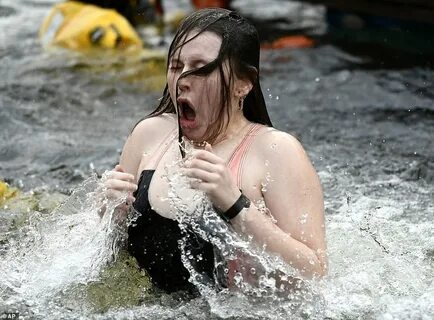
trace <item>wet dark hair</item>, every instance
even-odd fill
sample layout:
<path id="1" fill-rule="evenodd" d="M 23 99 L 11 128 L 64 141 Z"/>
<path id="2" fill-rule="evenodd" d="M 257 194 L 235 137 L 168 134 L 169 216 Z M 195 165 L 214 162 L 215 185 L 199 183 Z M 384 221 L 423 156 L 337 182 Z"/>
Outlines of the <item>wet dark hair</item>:
<path id="1" fill-rule="evenodd" d="M 180 79 L 190 75 L 205 76 L 218 69 L 222 83 L 221 90 L 221 108 L 217 117 L 221 119 L 225 110 L 229 120 L 230 114 L 230 88 L 232 87 L 234 74 L 239 78 L 248 80 L 252 83 L 253 87 L 244 100 L 243 114 L 249 121 L 265 125 L 272 126 L 266 107 L 259 81 L 259 70 L 260 48 L 258 35 L 254 26 L 236 12 L 219 8 L 207 8 L 195 12 L 186 17 L 180 25 L 169 49 L 167 63 L 168 68 L 171 59 L 176 52 L 181 50 L 184 44 L 192 40 L 200 34 L 206 31 L 212 32 L 222 37 L 222 43 L 217 58 L 204 66 L 181 74 Z M 170 96 L 167 83 L 160 104 L 148 117 L 158 116 L 164 113 L 176 113 L 176 108 Z M 219 126 L 210 132 L 208 141 L 212 142 L 225 128 L 229 124 L 220 122 Z M 224 77 L 223 63 L 226 59 L 229 63 L 230 69 L 229 80 Z M 186 40 L 186 36 L 192 32 L 197 32 L 194 36 Z"/>

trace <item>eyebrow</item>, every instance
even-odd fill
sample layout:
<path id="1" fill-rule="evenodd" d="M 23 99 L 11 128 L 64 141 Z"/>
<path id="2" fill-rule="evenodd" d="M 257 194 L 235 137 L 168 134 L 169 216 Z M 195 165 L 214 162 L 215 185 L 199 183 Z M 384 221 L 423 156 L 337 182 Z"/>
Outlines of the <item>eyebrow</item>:
<path id="1" fill-rule="evenodd" d="M 193 58 L 191 60 L 192 63 L 200 63 L 207 64 L 213 61 L 215 59 L 212 59 L 208 61 L 207 59 L 200 57 L 194 57 L 193 55 Z M 169 60 L 171 64 L 172 63 L 177 63 L 181 62 L 179 58 L 174 57 Z"/>

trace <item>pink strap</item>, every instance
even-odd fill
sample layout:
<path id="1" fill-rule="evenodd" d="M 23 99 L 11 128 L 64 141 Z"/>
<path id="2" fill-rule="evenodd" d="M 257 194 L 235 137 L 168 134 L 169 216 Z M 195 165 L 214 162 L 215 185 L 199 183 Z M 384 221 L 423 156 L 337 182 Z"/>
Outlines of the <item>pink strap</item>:
<path id="1" fill-rule="evenodd" d="M 163 140 L 163 147 L 160 146 L 159 148 L 160 152 L 155 160 L 157 160 L 153 163 L 155 163 L 155 168 L 161 160 L 162 158 L 169 148 L 171 144 L 172 143 L 170 143 L 172 139 L 170 139 L 171 137 L 177 129 L 175 128 L 166 135 Z"/>
<path id="2" fill-rule="evenodd" d="M 232 175 L 236 178 L 238 187 L 241 187 L 242 173 L 244 162 L 246 158 L 247 153 L 257 134 L 259 130 L 263 128 L 263 125 L 257 124 L 251 125 L 251 127 L 237 148 L 236 148 L 228 162 L 228 166 L 231 171 Z"/>
<path id="3" fill-rule="evenodd" d="M 228 166 L 231 171 L 232 175 L 236 178 L 237 182 L 237 186 L 240 188 L 242 184 L 242 172 L 245 160 L 247 156 L 248 151 L 258 133 L 264 126 L 259 124 L 255 124 L 251 126 L 251 127 L 237 148 L 236 148 L 228 162 Z M 237 259 L 227 261 L 228 274 L 227 275 L 228 287 L 234 287 L 234 279 L 235 275 L 241 268 L 242 264 L 239 259 L 243 259 L 240 255 Z M 237 251 L 238 256 L 239 255 L 240 251 Z"/>

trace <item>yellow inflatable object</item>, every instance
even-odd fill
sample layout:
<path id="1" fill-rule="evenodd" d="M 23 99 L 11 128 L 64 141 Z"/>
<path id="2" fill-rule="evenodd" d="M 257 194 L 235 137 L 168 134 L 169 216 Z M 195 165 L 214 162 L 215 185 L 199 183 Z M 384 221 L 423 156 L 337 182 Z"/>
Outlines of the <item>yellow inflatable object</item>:
<path id="1" fill-rule="evenodd" d="M 126 19 L 114 10 L 100 8 L 95 6 L 72 1 L 67 2 L 55 5 L 42 24 L 39 34 L 42 41 L 45 46 L 53 45 L 75 50 L 83 50 L 95 48 L 114 49 L 141 48 L 143 43 L 135 31 Z"/>
<path id="2" fill-rule="evenodd" d="M 4 205 L 5 202 L 15 197 L 19 194 L 18 189 L 14 188 L 12 188 L 6 183 L 0 180 L 0 206 Z"/>

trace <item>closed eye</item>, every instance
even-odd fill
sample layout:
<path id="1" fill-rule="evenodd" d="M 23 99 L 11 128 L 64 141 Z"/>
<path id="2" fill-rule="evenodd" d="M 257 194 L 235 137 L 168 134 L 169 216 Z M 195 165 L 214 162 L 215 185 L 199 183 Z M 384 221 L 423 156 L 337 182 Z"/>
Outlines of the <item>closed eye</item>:
<path id="1" fill-rule="evenodd" d="M 183 68 L 183 63 L 178 59 L 171 59 L 169 63 L 169 69 L 172 70 L 178 70 L 182 68 Z"/>
<path id="2" fill-rule="evenodd" d="M 193 67 L 198 69 L 199 68 L 200 68 L 208 64 L 209 62 L 202 59 L 196 59 L 198 60 L 193 60 L 192 63 Z"/>

